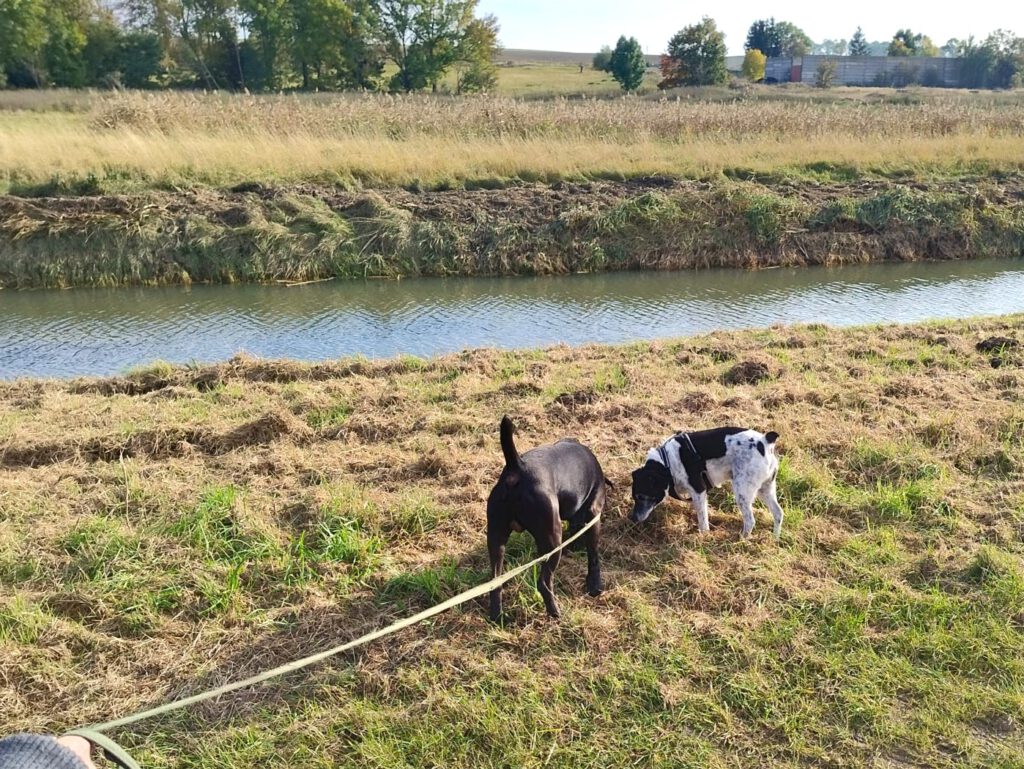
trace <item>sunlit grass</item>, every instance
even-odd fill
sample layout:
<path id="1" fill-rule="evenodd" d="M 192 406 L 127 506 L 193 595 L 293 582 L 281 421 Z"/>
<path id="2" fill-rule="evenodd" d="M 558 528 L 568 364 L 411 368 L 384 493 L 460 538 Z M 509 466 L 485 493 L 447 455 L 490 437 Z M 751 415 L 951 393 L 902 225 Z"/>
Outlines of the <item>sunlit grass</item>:
<path id="1" fill-rule="evenodd" d="M 229 184 L 247 180 L 288 181 L 312 179 L 367 186 L 456 184 L 487 178 L 551 181 L 578 178 L 616 178 L 660 174 L 693 178 L 788 171 L 807 175 L 824 166 L 848 175 L 953 173 L 1020 169 L 1022 161 L 1019 149 L 1024 129 L 1024 103 L 1011 98 L 957 93 L 904 104 L 859 100 L 828 102 L 767 97 L 734 101 L 706 101 L 699 98 L 525 101 L 496 97 L 459 99 L 379 96 L 265 97 L 172 94 L 95 96 L 87 111 L 0 111 L 0 171 L 9 187 L 42 182 L 60 175 L 95 176 L 111 184 L 121 177 L 124 186 L 194 183 Z"/>
<path id="2" fill-rule="evenodd" d="M 486 580 L 485 499 L 502 465 L 496 423 L 505 412 L 516 417 L 520 450 L 572 435 L 593 448 L 615 485 L 603 521 L 604 596 L 584 594 L 585 556 L 567 552 L 554 579 L 564 617 L 548 620 L 528 573 L 508 585 L 504 627 L 489 624 L 483 602 L 473 602 L 361 650 L 213 703 L 117 732 L 144 766 L 204 769 L 244 766 L 507 768 L 512 766 L 793 767 L 856 769 L 866 766 L 1017 767 L 1024 744 L 1024 373 L 1024 316 L 897 327 L 800 326 L 625 345 L 509 352 L 471 351 L 434 359 L 350 360 L 315 363 L 242 360 L 188 369 L 158 364 L 117 379 L 0 383 L 0 422 L 6 424 L 0 478 L 0 731 L 58 730 L 115 717 L 335 646 Z M 760 505 L 753 537 L 741 542 L 736 504 L 725 489 L 711 494 L 711 533 L 698 535 L 690 505 L 667 500 L 643 527 L 628 522 L 630 474 L 649 446 L 673 429 L 737 423 L 780 432 L 779 494 L 787 516 L 780 542 Z M 774 376 L 758 384 L 729 384 L 728 372 L 740 363 L 771 358 Z M 532 558 L 532 538 L 516 533 L 508 545 L 510 566 Z M 997 369 L 975 344 L 993 335 L 1006 339 Z M 118 455 L 141 423 L 152 435 L 128 457 Z M 117 460 L 98 459 L 86 450 L 99 443 Z"/>

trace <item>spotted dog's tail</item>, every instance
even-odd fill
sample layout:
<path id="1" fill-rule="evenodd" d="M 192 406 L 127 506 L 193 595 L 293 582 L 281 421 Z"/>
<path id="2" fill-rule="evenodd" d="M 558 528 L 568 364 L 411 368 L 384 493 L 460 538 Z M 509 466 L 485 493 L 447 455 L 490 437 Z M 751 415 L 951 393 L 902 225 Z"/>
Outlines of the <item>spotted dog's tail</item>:
<path id="1" fill-rule="evenodd" d="M 513 436 L 514 430 L 514 424 L 507 415 L 503 417 L 500 426 L 500 442 L 505 461 L 506 467 L 512 470 L 519 470 L 522 468 L 520 456 L 514 444 Z"/>

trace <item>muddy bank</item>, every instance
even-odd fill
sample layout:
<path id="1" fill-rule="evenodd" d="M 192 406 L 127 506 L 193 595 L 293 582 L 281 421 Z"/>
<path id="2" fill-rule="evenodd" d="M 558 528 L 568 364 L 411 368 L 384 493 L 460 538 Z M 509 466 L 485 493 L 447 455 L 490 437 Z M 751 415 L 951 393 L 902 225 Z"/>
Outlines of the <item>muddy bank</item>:
<path id="1" fill-rule="evenodd" d="M 331 277 L 548 274 L 604 270 L 696 268 L 718 266 L 752 268 L 786 265 L 1024 255 L 1024 177 L 1012 176 L 927 183 L 862 182 L 824 185 L 766 180 L 700 182 L 653 178 L 616 182 L 567 183 L 488 189 L 415 192 L 401 189 L 351 192 L 311 184 L 277 187 L 252 184 L 225 190 L 200 189 L 141 193 L 132 196 L 0 197 L 0 286 L 17 288 L 215 282 L 305 281 Z"/>

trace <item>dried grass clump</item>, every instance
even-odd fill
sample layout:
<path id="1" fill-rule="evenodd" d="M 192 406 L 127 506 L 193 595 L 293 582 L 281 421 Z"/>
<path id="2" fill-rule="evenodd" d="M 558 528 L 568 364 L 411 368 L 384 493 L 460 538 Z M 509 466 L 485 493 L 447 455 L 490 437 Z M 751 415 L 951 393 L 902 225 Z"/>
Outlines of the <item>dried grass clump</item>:
<path id="1" fill-rule="evenodd" d="M 722 381 L 728 385 L 755 385 L 773 378 L 776 376 L 771 362 L 763 359 L 747 359 L 739 362 L 727 370 L 722 377 Z"/>

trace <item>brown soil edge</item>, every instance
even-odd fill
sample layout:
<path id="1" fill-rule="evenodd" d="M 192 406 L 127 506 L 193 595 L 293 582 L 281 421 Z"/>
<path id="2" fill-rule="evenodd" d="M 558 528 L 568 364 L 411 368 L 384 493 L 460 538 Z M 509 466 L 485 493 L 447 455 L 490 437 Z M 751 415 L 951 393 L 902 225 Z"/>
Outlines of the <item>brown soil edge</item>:
<path id="1" fill-rule="evenodd" d="M 549 274 L 611 270 L 786 266 L 894 260 L 947 259 L 1024 255 L 1024 177 L 1014 175 L 899 184 L 887 180 L 820 184 L 809 181 L 684 181 L 661 178 L 519 186 L 490 190 L 411 191 L 400 189 L 352 192 L 311 184 L 271 187 L 254 183 L 225 190 L 150 191 L 132 195 L 35 198 L 0 196 L 0 287 L 18 288 L 228 282 L 263 282 L 369 277 Z"/>

